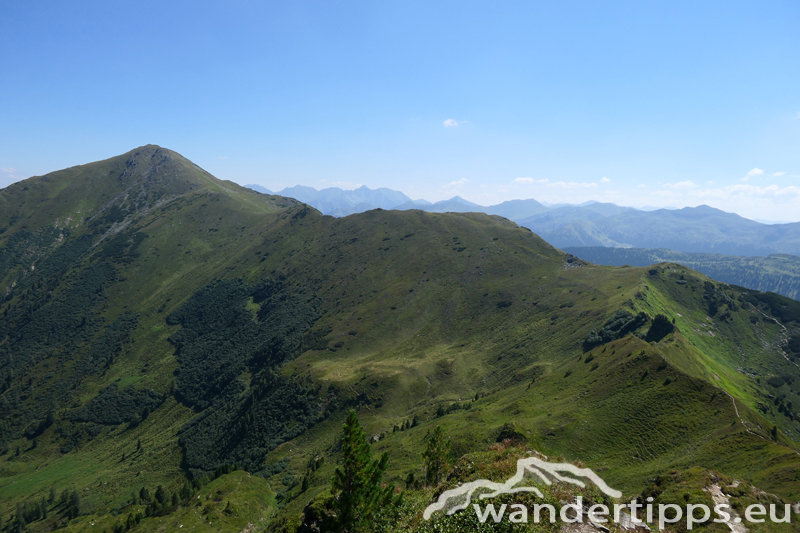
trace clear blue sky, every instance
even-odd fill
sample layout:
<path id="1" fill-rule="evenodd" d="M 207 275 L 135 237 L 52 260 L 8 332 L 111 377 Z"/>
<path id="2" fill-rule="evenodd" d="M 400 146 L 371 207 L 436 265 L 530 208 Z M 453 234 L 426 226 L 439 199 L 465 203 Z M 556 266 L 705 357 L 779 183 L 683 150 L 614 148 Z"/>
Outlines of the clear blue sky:
<path id="1" fill-rule="evenodd" d="M 760 219 L 800 221 L 800 4 L 796 0 L 755 2 L 710 1 L 552 2 L 457 2 L 261 1 L 194 2 L 107 1 L 53 2 L 3 0 L 0 15 L 0 187 L 21 178 L 116 155 L 150 142 L 176 150 L 221 178 L 278 189 L 289 185 L 390 187 L 433 202 L 457 194 L 484 205 L 527 196 L 551 202 L 605 200 L 627 205 L 710 205 Z"/>

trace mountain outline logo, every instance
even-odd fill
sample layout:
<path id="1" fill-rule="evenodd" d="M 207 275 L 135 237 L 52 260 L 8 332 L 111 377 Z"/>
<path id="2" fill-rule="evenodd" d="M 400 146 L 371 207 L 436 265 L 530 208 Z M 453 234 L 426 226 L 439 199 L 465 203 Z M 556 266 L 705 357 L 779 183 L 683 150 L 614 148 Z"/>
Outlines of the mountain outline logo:
<path id="1" fill-rule="evenodd" d="M 425 520 L 429 520 L 434 512 L 444 510 L 448 516 L 467 508 L 471 502 L 473 494 L 477 489 L 486 489 L 490 491 L 479 494 L 479 499 L 489 499 L 505 494 L 511 494 L 523 492 L 531 492 L 543 499 L 543 495 L 537 487 L 529 486 L 517 486 L 527 477 L 536 476 L 549 486 L 554 482 L 546 474 L 550 475 L 554 480 L 573 484 L 582 488 L 586 487 L 586 483 L 574 477 L 582 477 L 591 481 L 605 494 L 613 498 L 620 498 L 623 493 L 608 486 L 595 472 L 588 468 L 581 468 L 569 463 L 550 463 L 536 457 L 528 457 L 517 460 L 516 474 L 503 483 L 499 483 L 483 479 L 470 482 L 444 492 L 439 496 L 438 500 L 427 507 L 422 515 Z M 574 478 L 563 473 L 571 474 Z"/>

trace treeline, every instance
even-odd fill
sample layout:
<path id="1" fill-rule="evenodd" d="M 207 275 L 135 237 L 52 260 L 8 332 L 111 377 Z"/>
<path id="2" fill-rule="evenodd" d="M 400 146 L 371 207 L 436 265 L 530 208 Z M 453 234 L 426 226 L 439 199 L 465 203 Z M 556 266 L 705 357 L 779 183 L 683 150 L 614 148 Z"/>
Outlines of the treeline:
<path id="1" fill-rule="evenodd" d="M 201 289 L 167 317 L 167 323 L 182 326 L 169 340 L 175 345 L 179 364 L 174 390 L 177 399 L 201 411 L 180 430 L 180 443 L 185 451 L 184 465 L 195 476 L 210 472 L 222 464 L 235 463 L 250 471 L 257 471 L 269 451 L 306 430 L 322 417 L 316 393 L 309 384 L 282 376 L 276 369 L 297 355 L 308 332 L 320 315 L 318 299 L 301 289 L 290 291 L 280 282 L 267 279 L 251 287 L 239 279 L 215 281 Z M 238 378 L 246 371 L 252 375 L 248 384 Z"/>
<path id="2" fill-rule="evenodd" d="M 648 321 L 648 316 L 642 312 L 635 315 L 624 309 L 618 311 L 610 318 L 605 323 L 599 330 L 592 330 L 584 341 L 583 348 L 585 352 L 590 350 L 595 347 L 623 337 L 643 327 Z"/>
<path id="3" fill-rule="evenodd" d="M 567 247 L 562 250 L 592 263 L 617 266 L 628 265 L 641 267 L 663 262 L 670 262 L 680 264 L 698 271 L 716 280 L 726 283 L 766 292 L 774 292 L 800 301 L 800 257 L 786 254 L 775 254 L 763 257 L 748 257 L 717 254 L 678 252 L 664 249 L 592 247 Z"/>
<path id="4" fill-rule="evenodd" d="M 119 392 L 117 383 L 113 384 L 103 389 L 82 408 L 71 414 L 69 418 L 75 422 L 91 422 L 106 425 L 116 425 L 128 422 L 134 425 L 147 418 L 150 412 L 159 406 L 167 397 L 149 389 L 126 389 Z"/>
<path id="5" fill-rule="evenodd" d="M 180 489 L 172 492 L 159 485 L 153 490 L 143 485 L 138 491 L 134 491 L 122 506 L 112 510 L 115 514 L 120 516 L 112 531 L 116 533 L 124 533 L 139 524 L 144 518 L 166 516 L 174 512 L 182 506 L 186 506 L 202 488 L 223 475 L 229 474 L 240 469 L 235 465 L 224 465 L 210 474 L 187 481 Z M 72 520 L 82 514 L 97 512 L 84 508 L 79 493 L 75 490 L 63 489 L 58 499 L 55 487 L 51 487 L 49 497 L 17 503 L 15 514 L 6 522 L 0 515 L 0 531 L 16 533 L 26 531 L 27 526 L 33 523 L 49 519 L 52 523 L 50 527 L 56 529 L 61 526 L 62 521 Z M 125 509 L 131 508 L 125 516 Z"/>
<path id="6" fill-rule="evenodd" d="M 138 315 L 129 311 L 108 324 L 102 313 L 108 287 L 118 280 L 117 265 L 126 262 L 146 236 L 133 230 L 120 234 L 96 248 L 92 247 L 107 230 L 111 221 L 101 220 L 91 226 L 93 232 L 73 236 L 69 230 L 48 227 L 33 232 L 23 229 L 8 237 L 0 255 L 0 283 L 6 285 L 0 305 L 0 374 L 0 449 L 9 441 L 24 436 L 29 439 L 35 438 L 54 423 L 58 412 L 68 406 L 83 380 L 90 376 L 102 374 L 111 366 L 138 325 Z"/>
<path id="7" fill-rule="evenodd" d="M 0 515 L 0 530 L 7 532 L 20 533 L 27 530 L 28 525 L 42 520 L 53 519 L 53 529 L 58 528 L 62 520 L 69 520 L 78 516 L 81 511 L 81 499 L 79 493 L 75 490 L 63 489 L 58 499 L 55 487 L 50 487 L 49 496 L 17 503 L 15 514 L 5 523 Z"/>
<path id="8" fill-rule="evenodd" d="M 25 277 L 24 269 L 30 271 L 30 258 L 38 258 L 46 255 L 48 249 L 52 247 L 57 240 L 60 233 L 56 228 L 51 226 L 35 232 L 27 229 L 21 229 L 8 237 L 0 255 L 0 283 L 5 281 L 6 288 L 15 281 L 19 284 Z M 1 228 L 0 235 L 7 229 Z M 64 233 L 69 235 L 68 231 Z"/>

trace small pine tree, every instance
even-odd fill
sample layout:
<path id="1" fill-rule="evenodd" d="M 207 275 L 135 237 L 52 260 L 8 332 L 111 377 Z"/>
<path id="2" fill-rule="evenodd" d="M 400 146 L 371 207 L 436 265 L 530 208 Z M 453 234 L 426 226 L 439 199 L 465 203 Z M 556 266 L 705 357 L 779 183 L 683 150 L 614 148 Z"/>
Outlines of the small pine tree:
<path id="1" fill-rule="evenodd" d="M 80 497 L 76 489 L 71 495 L 69 499 L 68 510 L 68 515 L 72 518 L 77 517 L 80 513 Z"/>
<path id="2" fill-rule="evenodd" d="M 56 491 L 54 487 L 51 487 L 48 499 L 48 504 L 51 506 L 55 504 L 56 498 Z"/>
<path id="3" fill-rule="evenodd" d="M 187 482 L 182 488 L 180 493 L 180 497 L 182 501 L 188 501 L 192 496 L 192 491 L 191 487 Z"/>
<path id="4" fill-rule="evenodd" d="M 47 519 L 48 516 L 47 513 L 48 506 L 46 498 L 43 496 L 40 503 L 41 515 L 43 519 Z"/>
<path id="5" fill-rule="evenodd" d="M 335 522 L 336 530 L 345 533 L 361 531 L 368 527 L 370 520 L 379 507 L 391 501 L 394 487 L 381 488 L 382 479 L 388 465 L 388 454 L 384 453 L 379 460 L 372 460 L 372 455 L 364 429 L 360 424 L 355 411 L 351 410 L 343 427 L 342 447 L 343 459 L 341 468 L 337 468 L 332 479 L 332 496 L 331 506 L 335 513 Z"/>
<path id="6" fill-rule="evenodd" d="M 425 475 L 425 481 L 428 486 L 437 486 L 448 469 L 448 461 L 450 450 L 450 440 L 445 437 L 441 426 L 437 426 L 430 434 L 427 440 L 427 448 L 423 455 L 423 467 Z"/>
<path id="7" fill-rule="evenodd" d="M 159 485 L 155 493 L 155 497 L 156 501 L 160 504 L 164 504 L 167 499 L 167 494 L 163 487 L 164 486 Z"/>

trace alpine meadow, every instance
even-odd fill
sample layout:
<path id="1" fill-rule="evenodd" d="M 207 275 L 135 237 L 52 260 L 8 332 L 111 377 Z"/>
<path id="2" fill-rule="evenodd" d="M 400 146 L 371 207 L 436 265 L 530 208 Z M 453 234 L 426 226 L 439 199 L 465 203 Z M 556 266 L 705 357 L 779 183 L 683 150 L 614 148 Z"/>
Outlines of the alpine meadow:
<path id="1" fill-rule="evenodd" d="M 713 502 L 718 492 L 738 513 L 753 503 L 785 505 L 800 501 L 800 301 L 724 283 L 672 262 L 639 267 L 598 266 L 555 248 L 528 229 L 497 215 L 376 209 L 335 219 L 291 198 L 260 193 L 216 178 L 172 150 L 149 144 L 113 158 L 22 180 L 0 191 L 0 531 L 170 532 L 174 531 L 277 532 L 345 531 L 396 532 L 562 531 L 564 521 L 521 524 L 480 522 L 471 508 L 425 520 L 422 511 L 447 490 L 480 478 L 501 482 L 513 475 L 518 458 L 533 456 L 592 469 L 627 502 L 635 499 L 679 506 Z M 546 503 L 567 503 L 577 498 L 609 504 L 612 499 L 591 485 L 537 482 Z M 790 523 L 749 523 L 748 531 L 796 531 L 796 515 Z M 706 519 L 694 529 L 723 532 L 734 526 Z M 499 496 L 494 504 L 534 500 L 526 494 Z"/>

